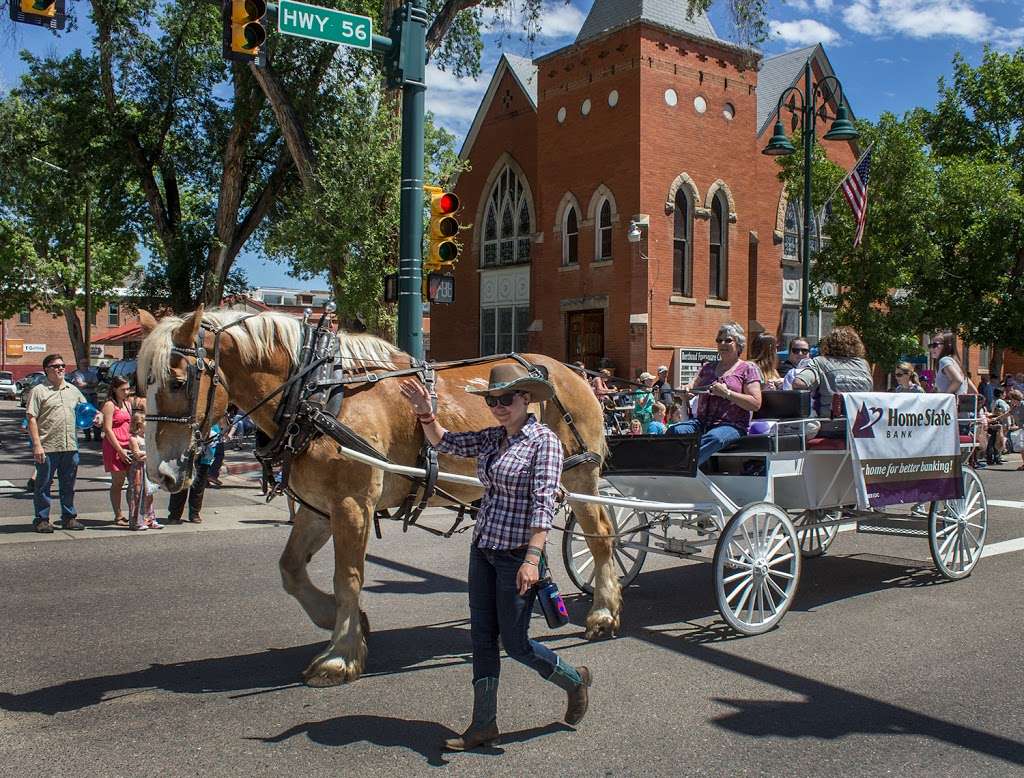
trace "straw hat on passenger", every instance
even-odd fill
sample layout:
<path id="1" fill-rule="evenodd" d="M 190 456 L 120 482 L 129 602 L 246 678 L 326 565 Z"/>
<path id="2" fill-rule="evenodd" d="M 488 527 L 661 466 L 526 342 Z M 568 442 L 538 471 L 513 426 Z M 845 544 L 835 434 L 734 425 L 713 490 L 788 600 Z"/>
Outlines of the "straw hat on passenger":
<path id="1" fill-rule="evenodd" d="M 549 400 L 554 394 L 554 388 L 550 382 L 540 377 L 531 375 L 524 367 L 516 363 L 495 365 L 491 370 L 487 387 L 475 388 L 467 387 L 466 392 L 479 395 L 494 394 L 504 394 L 514 392 L 529 392 L 533 401 L 537 402 Z"/>

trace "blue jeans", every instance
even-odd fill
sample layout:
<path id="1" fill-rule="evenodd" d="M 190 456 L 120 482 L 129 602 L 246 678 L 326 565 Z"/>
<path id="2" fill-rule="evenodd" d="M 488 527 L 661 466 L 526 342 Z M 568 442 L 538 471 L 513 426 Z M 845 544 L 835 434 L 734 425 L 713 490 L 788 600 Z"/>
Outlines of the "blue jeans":
<path id="1" fill-rule="evenodd" d="M 715 454 L 729 444 L 743 436 L 739 430 L 732 426 L 722 425 L 707 428 L 698 420 L 692 419 L 672 426 L 668 429 L 669 434 L 686 434 L 697 433 L 701 434 L 700 445 L 698 456 L 698 466 L 703 464 Z"/>
<path id="2" fill-rule="evenodd" d="M 502 644 L 510 657 L 534 669 L 545 679 L 551 678 L 558 663 L 557 655 L 545 646 L 528 638 L 528 630 L 536 592 L 532 587 L 525 595 L 519 595 L 516 584 L 516 575 L 525 557 L 525 548 L 508 551 L 481 549 L 474 543 L 471 547 L 469 565 L 468 581 L 473 653 L 473 682 L 486 678 L 499 678 L 500 668 L 499 635 Z"/>
<path id="3" fill-rule="evenodd" d="M 36 465 L 34 500 L 35 523 L 49 520 L 51 501 L 51 481 L 57 476 L 61 511 L 61 520 L 65 521 L 76 517 L 77 513 L 74 506 L 74 493 L 79 461 L 79 451 L 47 452 L 43 463 Z"/>

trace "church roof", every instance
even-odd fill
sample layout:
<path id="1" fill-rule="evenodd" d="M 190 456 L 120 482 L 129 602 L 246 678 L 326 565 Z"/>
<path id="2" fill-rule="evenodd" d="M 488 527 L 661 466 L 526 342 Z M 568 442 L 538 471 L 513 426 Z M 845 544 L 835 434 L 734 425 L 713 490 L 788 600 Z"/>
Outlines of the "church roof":
<path id="1" fill-rule="evenodd" d="M 538 102 L 538 69 L 531 59 L 526 58 L 504 52 L 503 56 L 517 81 L 530 100 L 532 106 L 536 109 Z"/>
<path id="2" fill-rule="evenodd" d="M 762 134 L 773 119 L 779 98 L 786 89 L 795 84 L 802 88 L 802 82 L 798 84 L 803 74 L 804 66 L 808 59 L 815 59 L 824 75 L 834 75 L 834 71 L 820 43 L 765 59 L 761 61 L 758 77 L 757 94 L 757 127 L 758 135 Z M 853 120 L 854 114 L 844 93 L 843 100 Z"/>
<path id="3" fill-rule="evenodd" d="M 466 159 L 480 131 L 485 117 L 496 94 L 499 85 L 505 73 L 509 72 L 526 96 L 532 109 L 536 112 L 538 104 L 538 69 L 532 60 L 505 52 L 501 56 L 461 148 L 459 157 Z"/>
<path id="4" fill-rule="evenodd" d="M 692 18 L 687 17 L 687 0 L 594 0 L 594 3 L 576 39 L 576 43 L 600 36 L 606 32 L 623 27 L 638 21 L 645 21 L 661 27 L 682 32 L 688 35 L 717 41 L 721 41 L 705 13 L 695 13 Z"/>

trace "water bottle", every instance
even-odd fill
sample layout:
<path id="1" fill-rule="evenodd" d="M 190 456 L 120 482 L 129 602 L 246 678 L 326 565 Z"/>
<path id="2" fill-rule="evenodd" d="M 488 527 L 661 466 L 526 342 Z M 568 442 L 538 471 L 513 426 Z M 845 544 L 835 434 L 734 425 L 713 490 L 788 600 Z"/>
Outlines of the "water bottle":
<path id="1" fill-rule="evenodd" d="M 558 628 L 568 623 L 569 619 L 567 609 L 556 585 L 549 576 L 536 583 L 536 592 L 540 607 L 549 627 L 553 629 Z"/>

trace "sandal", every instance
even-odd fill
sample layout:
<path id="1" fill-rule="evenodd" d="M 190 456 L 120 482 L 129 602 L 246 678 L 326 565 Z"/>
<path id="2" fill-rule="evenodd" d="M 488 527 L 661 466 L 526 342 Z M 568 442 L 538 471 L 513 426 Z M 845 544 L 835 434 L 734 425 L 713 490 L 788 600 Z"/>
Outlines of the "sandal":
<path id="1" fill-rule="evenodd" d="M 129 527 L 129 521 L 127 517 L 122 515 L 115 517 L 114 524 L 119 527 Z"/>

